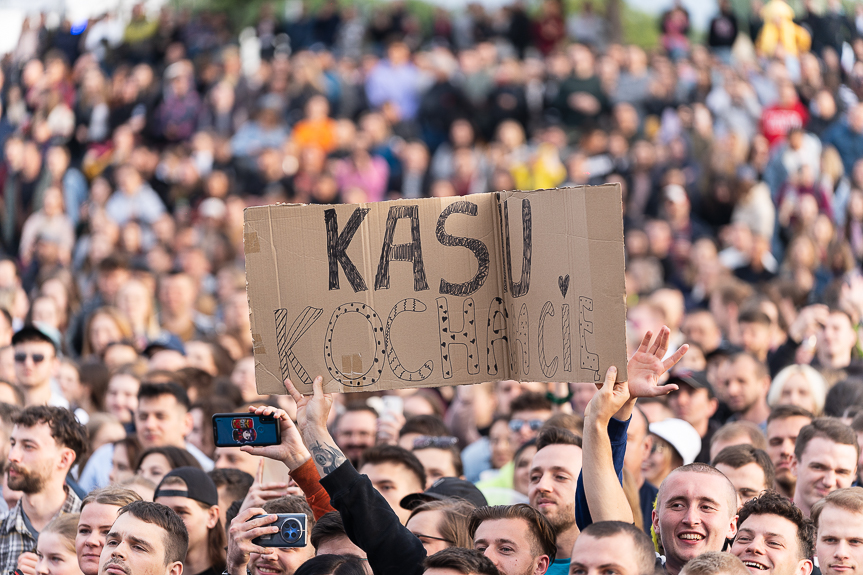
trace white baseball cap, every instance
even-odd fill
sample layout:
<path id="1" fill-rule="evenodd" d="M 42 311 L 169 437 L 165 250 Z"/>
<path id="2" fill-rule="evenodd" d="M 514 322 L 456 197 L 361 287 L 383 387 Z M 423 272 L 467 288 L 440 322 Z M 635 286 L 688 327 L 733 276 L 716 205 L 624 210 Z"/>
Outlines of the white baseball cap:
<path id="1" fill-rule="evenodd" d="M 702 440 L 698 433 L 691 424 L 683 420 L 675 418 L 670 418 L 665 420 L 649 424 L 649 431 L 672 445 L 681 457 L 684 465 L 692 464 L 702 449 Z"/>

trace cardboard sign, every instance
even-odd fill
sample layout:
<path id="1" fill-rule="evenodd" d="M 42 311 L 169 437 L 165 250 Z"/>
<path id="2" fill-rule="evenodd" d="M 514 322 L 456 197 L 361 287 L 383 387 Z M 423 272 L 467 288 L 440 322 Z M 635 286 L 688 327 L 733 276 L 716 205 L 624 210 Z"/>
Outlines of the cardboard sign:
<path id="1" fill-rule="evenodd" d="M 467 384 L 503 379 L 526 381 L 601 381 L 609 365 L 617 365 L 619 379 L 626 379 L 624 255 L 620 186 L 616 184 L 526 192 L 497 192 L 464 197 L 393 201 L 356 205 L 281 205 L 246 208 L 244 233 L 247 279 L 258 393 L 284 393 L 283 380 L 289 377 L 302 392 L 310 392 L 313 377 L 323 374 L 326 391 L 341 392 Z"/>

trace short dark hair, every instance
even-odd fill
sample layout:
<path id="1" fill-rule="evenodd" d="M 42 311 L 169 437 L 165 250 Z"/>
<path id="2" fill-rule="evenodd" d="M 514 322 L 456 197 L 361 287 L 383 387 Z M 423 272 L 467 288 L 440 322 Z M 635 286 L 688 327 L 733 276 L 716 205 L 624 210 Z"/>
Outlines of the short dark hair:
<path id="1" fill-rule="evenodd" d="M 545 394 L 537 392 L 524 392 L 513 399 L 510 405 L 510 413 L 514 413 L 522 411 L 529 411 L 552 410 L 552 404 Z"/>
<path id="2" fill-rule="evenodd" d="M 73 450 L 77 462 L 87 453 L 88 445 L 88 435 L 84 426 L 79 423 L 72 412 L 64 408 L 49 406 L 30 406 L 21 411 L 14 417 L 13 422 L 16 425 L 30 428 L 42 423 L 48 424 L 53 438 L 58 444 Z"/>
<path id="3" fill-rule="evenodd" d="M 767 419 L 768 426 L 772 421 L 786 419 L 792 417 L 806 417 L 812 420 L 815 416 L 809 411 L 801 407 L 793 405 L 778 405 L 772 408 Z"/>
<path id="4" fill-rule="evenodd" d="M 319 518 L 310 532 L 310 542 L 316 549 L 325 543 L 338 537 L 347 536 L 341 516 L 338 511 L 331 511 Z"/>
<path id="5" fill-rule="evenodd" d="M 560 427 L 548 427 L 541 430 L 537 438 L 536 446 L 538 451 L 550 445 L 573 445 L 581 448 L 583 444 L 582 438 L 568 430 Z"/>
<path id="6" fill-rule="evenodd" d="M 800 462 L 803 454 L 809 442 L 817 437 L 822 437 L 830 440 L 838 444 L 850 445 L 854 447 L 859 458 L 860 451 L 860 447 L 858 443 L 856 434 L 853 429 L 836 418 L 830 417 L 821 417 L 813 420 L 810 424 L 803 427 L 800 431 L 797 438 L 794 451 L 797 461 Z"/>
<path id="7" fill-rule="evenodd" d="M 134 464 L 134 469 L 137 474 L 138 469 L 146 457 L 155 453 L 163 455 L 169 461 L 172 469 L 183 467 L 193 467 L 201 469 L 201 465 L 193 455 L 185 449 L 174 446 L 160 446 L 147 449 L 138 456 Z"/>
<path id="8" fill-rule="evenodd" d="M 863 381 L 856 379 L 848 379 L 838 382 L 829 389 L 826 396 L 823 410 L 824 416 L 841 417 L 849 407 L 859 406 L 863 405 Z"/>
<path id="9" fill-rule="evenodd" d="M 218 489 L 225 487 L 231 501 L 245 498 L 254 480 L 253 476 L 241 470 L 230 468 L 217 468 L 206 473 L 211 478 Z"/>
<path id="10" fill-rule="evenodd" d="M 120 270 L 130 270 L 129 262 L 127 258 L 121 254 L 113 253 L 107 256 L 98 262 L 97 267 L 97 271 L 100 273 L 108 273 Z"/>
<path id="11" fill-rule="evenodd" d="M 413 416 L 407 418 L 399 433 L 399 438 L 409 433 L 414 433 L 427 436 L 438 437 L 448 436 L 452 433 L 440 417 L 433 415 L 422 414 Z"/>
<path id="12" fill-rule="evenodd" d="M 763 494 L 748 501 L 738 510 L 738 536 L 744 526 L 746 519 L 753 515 L 765 515 L 770 514 L 785 518 L 797 526 L 798 552 L 798 558 L 805 559 L 812 557 L 814 553 L 815 528 L 813 522 L 805 516 L 802 512 L 794 503 L 775 491 L 769 490 Z"/>
<path id="13" fill-rule="evenodd" d="M 262 507 L 268 514 L 291 513 L 304 513 L 307 517 L 307 530 L 313 529 L 316 523 L 314 514 L 304 496 L 285 496 L 266 502 Z"/>
<path id="14" fill-rule="evenodd" d="M 499 575 L 499 571 L 492 561 L 479 550 L 456 547 L 451 547 L 442 550 L 426 558 L 423 563 L 424 570 L 435 569 L 449 569 L 465 575 Z"/>
<path id="15" fill-rule="evenodd" d="M 601 539 L 611 537 L 620 534 L 628 535 L 632 542 L 631 548 L 634 552 L 640 575 L 653 575 L 655 564 L 655 551 L 653 543 L 643 530 L 629 523 L 618 521 L 601 521 L 590 525 L 582 531 L 580 535 Z M 577 563 L 577 558 L 571 557 L 571 563 Z"/>
<path id="16" fill-rule="evenodd" d="M 529 526 L 531 549 L 535 557 L 546 555 L 552 562 L 557 552 L 555 530 L 543 514 L 526 504 L 509 505 L 487 506 L 478 508 L 473 511 L 469 524 L 469 533 L 471 538 L 475 540 L 476 532 L 481 523 L 493 520 L 516 519 L 524 520 Z"/>
<path id="17" fill-rule="evenodd" d="M 15 419 L 22 410 L 20 406 L 3 402 L 0 402 L 0 428 L 6 428 L 7 432 L 11 430 Z"/>
<path id="18" fill-rule="evenodd" d="M 773 486 L 775 478 L 775 468 L 769 456 L 765 451 L 746 444 L 726 447 L 720 452 L 712 462 L 714 467 L 720 464 L 724 464 L 734 469 L 738 469 L 746 465 L 753 463 L 757 464 L 762 470 L 764 474 L 766 490 Z"/>
<path id="19" fill-rule="evenodd" d="M 429 445 L 415 446 L 412 451 L 414 452 L 426 449 L 440 449 L 449 453 L 455 474 L 455 477 L 461 477 L 464 472 L 463 462 L 461 456 L 461 452 L 457 443 L 449 446 L 438 446 L 430 444 Z"/>
<path id="20" fill-rule="evenodd" d="M 182 520 L 172 509 L 164 505 L 152 502 L 136 501 L 121 508 L 118 512 L 118 517 L 127 513 L 144 522 L 156 525 L 166 531 L 163 540 L 165 548 L 164 564 L 166 565 L 176 562 L 184 562 L 188 548 L 188 532 Z"/>
<path id="21" fill-rule="evenodd" d="M 426 483 L 426 474 L 423 466 L 416 456 L 411 452 L 398 446 L 392 445 L 379 445 L 368 448 L 364 452 L 361 459 L 360 468 L 367 464 L 393 463 L 402 465 L 412 472 L 416 477 L 421 487 L 424 488 Z"/>
<path id="22" fill-rule="evenodd" d="M 294 575 L 365 575 L 364 561 L 360 558 L 354 555 L 345 555 L 326 554 L 322 555 L 318 555 L 306 561 L 294 571 Z"/>
<path id="23" fill-rule="evenodd" d="M 178 404 L 182 405 L 187 412 L 191 409 L 191 404 L 186 390 L 180 385 L 174 382 L 162 383 L 142 382 L 138 392 L 138 401 L 147 398 L 153 398 L 165 395 L 170 395 L 176 398 Z"/>

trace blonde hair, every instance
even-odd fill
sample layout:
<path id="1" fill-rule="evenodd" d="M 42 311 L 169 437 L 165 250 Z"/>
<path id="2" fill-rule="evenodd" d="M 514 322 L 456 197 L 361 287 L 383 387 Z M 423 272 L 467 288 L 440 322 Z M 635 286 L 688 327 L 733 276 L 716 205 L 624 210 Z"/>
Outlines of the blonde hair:
<path id="1" fill-rule="evenodd" d="M 68 550 L 75 554 L 75 542 L 80 513 L 65 513 L 55 518 L 50 522 L 46 526 L 39 534 L 51 533 L 55 533 L 61 536 Z"/>
<path id="2" fill-rule="evenodd" d="M 797 364 L 788 366 L 783 369 L 774 377 L 767 396 L 767 402 L 772 408 L 779 404 L 782 391 L 787 382 L 795 375 L 801 375 L 809 385 L 815 405 L 815 411 L 814 415 L 819 416 L 823 410 L 825 402 L 827 390 L 827 385 L 820 373 L 809 365 Z"/>

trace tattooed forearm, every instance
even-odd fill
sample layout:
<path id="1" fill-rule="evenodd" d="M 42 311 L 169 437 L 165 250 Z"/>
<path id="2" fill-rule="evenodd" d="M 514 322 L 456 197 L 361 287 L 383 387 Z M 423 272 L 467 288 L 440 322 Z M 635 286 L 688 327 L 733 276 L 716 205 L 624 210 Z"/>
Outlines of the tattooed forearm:
<path id="1" fill-rule="evenodd" d="M 335 446 L 316 441 L 310 445 L 310 451 L 312 456 L 321 476 L 325 476 L 331 473 L 346 461 L 346 456 Z"/>

